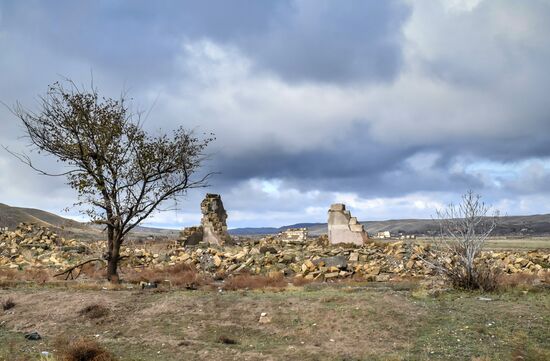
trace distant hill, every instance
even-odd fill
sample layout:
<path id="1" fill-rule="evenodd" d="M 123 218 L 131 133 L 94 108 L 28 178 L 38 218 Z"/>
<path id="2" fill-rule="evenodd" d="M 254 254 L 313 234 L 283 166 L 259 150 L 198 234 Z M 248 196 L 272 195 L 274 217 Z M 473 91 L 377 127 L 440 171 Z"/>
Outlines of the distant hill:
<path id="1" fill-rule="evenodd" d="M 13 207 L 0 203 L 0 227 L 8 227 L 13 230 L 21 222 L 33 223 L 50 228 L 61 236 L 68 238 L 91 239 L 104 239 L 105 237 L 102 227 L 72 220 L 41 210 L 29 208 Z M 550 214 L 543 215 L 515 216 L 501 217 L 499 224 L 494 233 L 496 235 L 524 236 L 533 235 L 550 235 Z M 401 233 L 421 236 L 435 234 L 439 231 L 437 221 L 430 219 L 404 219 L 400 220 L 369 221 L 361 222 L 370 235 L 374 235 L 380 231 L 389 231 L 393 234 Z M 231 228 L 228 233 L 235 236 L 254 236 L 276 234 L 290 228 L 308 228 L 310 235 L 316 235 L 327 234 L 327 223 L 299 223 L 281 227 Z M 158 239 L 176 239 L 179 234 L 178 230 L 143 227 L 137 227 L 130 234 L 131 239 L 142 240 L 153 238 Z"/>
<path id="2" fill-rule="evenodd" d="M 76 238 L 90 240 L 105 239 L 103 227 L 86 223 L 79 222 L 56 215 L 52 213 L 37 209 L 7 206 L 9 205 L 0 203 L 0 227 L 6 227 L 13 229 L 20 223 L 33 223 L 38 225 L 47 227 L 61 236 L 67 238 Z M 175 230 L 141 227 L 137 226 L 130 234 L 131 239 L 143 240 L 152 237 L 157 239 L 162 238 L 174 239 L 177 238 L 179 231 Z"/>
<path id="3" fill-rule="evenodd" d="M 62 217 L 42 210 L 29 208 L 13 207 L 0 203 L 0 227 L 7 227 L 11 229 L 15 228 L 20 223 L 32 223 L 49 228 L 64 237 L 76 237 L 88 239 L 95 239 L 101 237 L 101 231 L 86 224 Z"/>
<path id="4" fill-rule="evenodd" d="M 228 232 L 232 235 L 238 236 L 251 235 L 260 235 L 277 234 L 288 229 L 293 228 L 306 228 L 310 229 L 326 227 L 326 224 L 320 223 L 300 223 L 276 228 L 275 227 L 241 228 L 229 229 Z"/>
<path id="5" fill-rule="evenodd" d="M 501 217 L 498 225 L 493 235 L 515 235 L 519 236 L 532 235 L 546 235 L 550 234 L 550 214 L 544 215 L 516 216 Z M 397 234 L 401 232 L 405 234 L 424 235 L 430 235 L 437 234 L 439 228 L 437 221 L 430 219 L 404 219 L 400 220 L 368 221 L 360 222 L 365 226 L 365 230 L 372 236 L 381 231 L 389 231 L 393 234 Z M 319 235 L 327 233 L 327 223 L 305 223 L 275 228 L 266 227 L 260 228 L 238 228 L 230 230 L 230 234 L 243 236 L 248 235 L 275 234 L 289 228 L 307 227 L 310 235 Z"/>

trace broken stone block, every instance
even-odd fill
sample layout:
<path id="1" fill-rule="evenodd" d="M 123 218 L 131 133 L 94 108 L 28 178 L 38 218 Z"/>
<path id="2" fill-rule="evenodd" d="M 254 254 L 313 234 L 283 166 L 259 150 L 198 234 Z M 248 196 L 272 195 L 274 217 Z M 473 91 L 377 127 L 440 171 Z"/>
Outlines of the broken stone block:
<path id="1" fill-rule="evenodd" d="M 359 245 L 363 245 L 368 239 L 368 234 L 364 231 L 364 227 L 358 222 L 356 217 L 351 217 L 350 212 L 346 210 L 344 204 L 332 204 L 328 212 L 328 233 L 329 243 L 334 244 L 343 243 L 347 243 Z"/>

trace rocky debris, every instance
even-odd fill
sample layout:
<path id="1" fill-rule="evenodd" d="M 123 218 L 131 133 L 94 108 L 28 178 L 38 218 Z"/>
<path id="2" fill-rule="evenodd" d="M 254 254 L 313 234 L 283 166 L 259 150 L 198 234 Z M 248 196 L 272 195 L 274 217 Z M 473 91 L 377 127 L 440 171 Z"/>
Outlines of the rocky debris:
<path id="1" fill-rule="evenodd" d="M 345 204 L 332 204 L 328 212 L 328 237 L 331 244 L 347 243 L 352 244 L 361 245 L 368 240 L 368 235 L 365 231 L 363 225 L 358 222 L 356 217 L 351 217 L 350 211 L 346 209 Z"/>
<path id="2" fill-rule="evenodd" d="M 261 324 L 266 324 L 271 323 L 271 318 L 266 314 L 268 313 L 262 312 L 261 314 L 258 322 Z"/>
<path id="3" fill-rule="evenodd" d="M 340 245 L 330 245 L 322 238 L 312 239 L 303 244 L 288 244 L 275 237 L 267 237 L 258 241 L 236 246 L 210 246 L 194 248 L 178 248 L 170 250 L 167 256 L 169 265 L 184 263 L 194 266 L 200 272 L 216 275 L 225 275 L 242 272 L 267 275 L 279 274 L 313 280 L 330 280 L 351 277 L 360 277 L 375 281 L 387 281 L 394 277 L 427 277 L 435 275 L 435 271 L 423 260 L 434 260 L 437 254 L 431 250 L 430 244 L 397 242 L 383 244 L 367 243 L 361 246 L 348 244 Z M 482 258 L 482 262 L 490 262 L 510 272 L 527 272 L 531 273 L 550 272 L 550 254 L 539 251 L 529 252 L 484 252 Z M 454 262 L 451 257 L 446 257 L 446 262 Z"/>
<path id="4" fill-rule="evenodd" d="M 202 214 L 201 225 L 203 229 L 203 242 L 210 244 L 223 245 L 231 239 L 227 231 L 227 223 L 226 225 L 227 214 L 224 208 L 220 195 L 216 194 L 211 194 L 209 193 L 201 203 L 201 210 Z"/>
<path id="5" fill-rule="evenodd" d="M 10 268 L 21 268 L 27 266 L 39 267 L 43 266 L 47 267 L 51 266 L 62 267 L 70 264 L 72 260 L 81 258 L 81 256 L 90 252 L 91 248 L 89 244 L 72 239 L 68 240 L 59 236 L 45 227 L 27 223 L 22 223 L 13 231 L 5 230 L 0 233 L 0 267 L 7 266 Z"/>
<path id="6" fill-rule="evenodd" d="M 27 333 L 24 335 L 25 339 L 32 341 L 37 341 L 42 339 L 41 335 L 37 332 L 35 331 L 33 332 Z"/>

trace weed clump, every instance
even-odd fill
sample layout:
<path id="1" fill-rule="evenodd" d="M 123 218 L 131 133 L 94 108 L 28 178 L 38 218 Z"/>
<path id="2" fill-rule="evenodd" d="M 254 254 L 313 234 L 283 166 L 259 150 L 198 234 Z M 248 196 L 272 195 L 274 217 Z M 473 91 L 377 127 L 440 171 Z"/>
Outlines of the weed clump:
<path id="1" fill-rule="evenodd" d="M 110 311 L 109 308 L 103 305 L 99 304 L 90 304 L 79 311 L 79 316 L 84 316 L 91 319 L 97 319 L 102 318 L 108 315 Z"/>
<path id="2" fill-rule="evenodd" d="M 79 339 L 74 342 L 66 343 L 60 345 L 60 351 L 58 359 L 61 361 L 114 361 L 116 360 L 114 356 L 95 341 L 86 339 Z"/>

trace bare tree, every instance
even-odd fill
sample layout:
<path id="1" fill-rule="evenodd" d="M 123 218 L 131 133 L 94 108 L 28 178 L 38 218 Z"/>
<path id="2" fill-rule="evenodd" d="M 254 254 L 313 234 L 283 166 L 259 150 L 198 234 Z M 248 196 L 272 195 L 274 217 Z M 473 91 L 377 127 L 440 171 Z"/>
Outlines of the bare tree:
<path id="1" fill-rule="evenodd" d="M 123 96 L 119 100 L 100 98 L 96 89 L 82 90 L 70 81 L 68 88 L 57 82 L 50 86 L 46 94 L 40 98 L 40 110 L 35 112 L 25 109 L 19 103 L 11 110 L 23 123 L 32 147 L 43 153 L 52 155 L 67 166 L 67 171 L 60 174 L 52 174 L 36 167 L 27 155 L 11 153 L 41 174 L 53 176 L 66 176 L 69 186 L 77 191 L 79 200 L 77 204 L 92 221 L 107 228 L 107 252 L 105 256 L 108 265 L 107 278 L 116 279 L 121 245 L 128 233 L 153 213 L 165 201 L 183 196 L 188 189 L 206 186 L 207 179 L 211 174 L 197 175 L 205 159 L 204 149 L 214 139 L 211 134 L 201 140 L 191 132 L 181 127 L 169 135 L 152 136 L 141 129 L 140 114 L 131 112 Z"/>
<path id="2" fill-rule="evenodd" d="M 493 273 L 484 265 L 479 264 L 478 261 L 487 239 L 496 227 L 499 213 L 481 201 L 481 196 L 470 190 L 462 196 L 462 202 L 457 205 L 451 204 L 446 209 L 436 211 L 439 228 L 439 238 L 436 243 L 436 248 L 440 251 L 435 261 L 424 260 L 447 277 L 455 286 L 468 289 L 487 288 Z"/>

